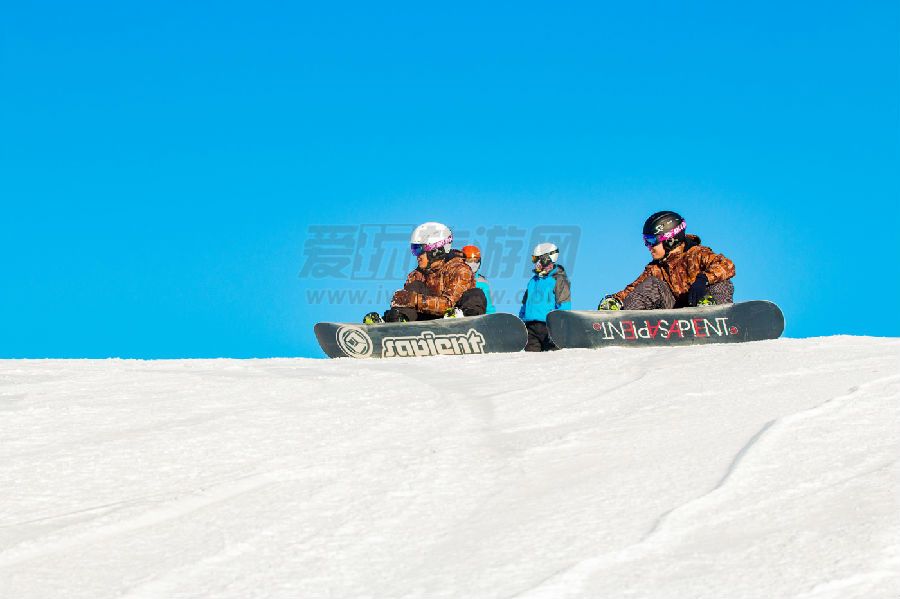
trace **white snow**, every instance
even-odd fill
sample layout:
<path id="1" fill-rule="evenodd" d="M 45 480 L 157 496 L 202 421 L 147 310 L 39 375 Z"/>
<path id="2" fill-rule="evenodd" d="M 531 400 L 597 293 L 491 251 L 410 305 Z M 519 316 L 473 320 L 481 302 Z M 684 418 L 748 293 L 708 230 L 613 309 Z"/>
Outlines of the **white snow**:
<path id="1" fill-rule="evenodd" d="M 0 361 L 0 597 L 12 597 L 421 597 L 900 598 L 900 339 L 833 337 L 692 348 L 628 349 L 400 360 Z"/>

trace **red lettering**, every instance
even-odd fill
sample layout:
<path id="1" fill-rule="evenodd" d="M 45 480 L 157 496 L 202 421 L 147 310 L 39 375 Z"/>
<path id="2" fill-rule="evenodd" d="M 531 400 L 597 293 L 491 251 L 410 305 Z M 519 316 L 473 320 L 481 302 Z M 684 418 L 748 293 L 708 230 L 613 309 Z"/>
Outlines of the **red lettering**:
<path id="1" fill-rule="evenodd" d="M 666 339 L 670 339 L 673 333 L 673 332 L 677 333 L 679 337 L 684 338 L 683 332 L 679 325 L 679 321 L 675 320 L 669 328 L 667 332 Z"/>
<path id="2" fill-rule="evenodd" d="M 660 323 L 658 320 L 655 326 L 650 324 L 649 321 L 645 321 L 649 334 L 649 338 L 655 339 L 659 331 L 660 327 Z"/>
<path id="3" fill-rule="evenodd" d="M 705 323 L 704 319 L 700 318 L 696 318 L 691 320 L 692 322 L 695 336 L 699 338 L 700 337 L 707 337 L 709 336 L 708 332 L 705 327 Z M 700 331 L 702 326 L 702 332 Z"/>
<path id="4" fill-rule="evenodd" d="M 634 321 L 622 321 L 623 333 L 623 338 L 629 340 L 633 340 L 637 339 L 637 336 Z"/>

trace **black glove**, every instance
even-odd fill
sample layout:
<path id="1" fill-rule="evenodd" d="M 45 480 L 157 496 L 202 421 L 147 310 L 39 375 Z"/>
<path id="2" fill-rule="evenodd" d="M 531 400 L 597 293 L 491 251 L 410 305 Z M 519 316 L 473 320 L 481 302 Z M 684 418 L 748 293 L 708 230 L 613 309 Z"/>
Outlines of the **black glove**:
<path id="1" fill-rule="evenodd" d="M 706 275 L 702 273 L 697 275 L 695 280 L 691 285 L 688 292 L 688 306 L 695 307 L 701 299 L 707 295 L 708 280 Z"/>

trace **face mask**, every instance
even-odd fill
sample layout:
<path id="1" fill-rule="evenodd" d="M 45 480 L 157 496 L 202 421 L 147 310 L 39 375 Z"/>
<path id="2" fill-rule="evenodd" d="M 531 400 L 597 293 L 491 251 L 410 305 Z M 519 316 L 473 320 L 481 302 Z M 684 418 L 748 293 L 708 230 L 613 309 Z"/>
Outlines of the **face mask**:
<path id="1" fill-rule="evenodd" d="M 473 273 L 478 271 L 480 267 L 480 263 L 479 261 L 475 261 L 471 262 L 467 261 L 466 264 L 470 267 L 473 272 Z"/>

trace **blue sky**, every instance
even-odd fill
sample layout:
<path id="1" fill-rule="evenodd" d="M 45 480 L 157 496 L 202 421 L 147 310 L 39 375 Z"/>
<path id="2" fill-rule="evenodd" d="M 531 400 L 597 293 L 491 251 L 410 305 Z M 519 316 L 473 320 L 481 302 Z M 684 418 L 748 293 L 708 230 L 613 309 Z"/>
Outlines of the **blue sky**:
<path id="1" fill-rule="evenodd" d="M 302 276 L 315 225 L 360 232 L 364 225 L 408 225 L 438 219 L 483 244 L 490 227 L 515 228 L 506 241 L 526 243 L 537 226 L 578 227 L 578 245 L 561 258 L 572 265 L 573 307 L 587 309 L 637 276 L 649 258 L 639 236 L 644 217 L 661 208 L 681 211 L 691 231 L 737 263 L 736 299 L 771 299 L 783 307 L 789 337 L 845 334 L 900 336 L 894 232 L 900 186 L 900 8 L 896 2 L 784 3 L 576 3 L 564 7 L 521 2 L 315 6 L 291 2 L 137 3 L 89 2 L 23 2 L 7 7 L 0 28 L 0 357 L 219 357 L 320 356 L 311 329 L 317 320 L 357 320 L 378 302 L 326 301 L 309 294 L 325 290 L 391 291 L 400 281 L 353 279 L 351 269 L 333 277 Z M 494 287 L 512 299 L 525 282 L 521 272 L 498 277 Z"/>

